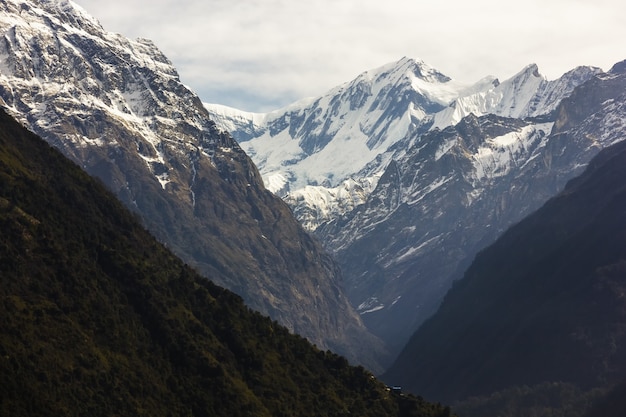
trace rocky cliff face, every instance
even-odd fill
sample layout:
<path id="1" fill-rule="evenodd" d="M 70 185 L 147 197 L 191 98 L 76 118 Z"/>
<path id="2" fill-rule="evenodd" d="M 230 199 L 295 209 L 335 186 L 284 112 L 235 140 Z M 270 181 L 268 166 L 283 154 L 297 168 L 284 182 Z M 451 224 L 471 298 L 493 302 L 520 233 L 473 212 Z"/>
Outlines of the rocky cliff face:
<path id="1" fill-rule="evenodd" d="M 378 371 L 380 367 L 362 347 L 369 344 L 381 353 L 381 343 L 366 332 L 359 318 L 343 295 L 339 269 L 333 260 L 297 223 L 286 204 L 266 190 L 254 164 L 231 137 L 218 129 L 196 95 L 182 84 L 171 64 L 149 40 L 128 40 L 120 35 L 108 33 L 92 18 L 72 2 L 67 0 L 33 1 L 10 0 L 3 3 L 0 18 L 0 103 L 17 119 L 62 151 L 91 174 L 100 178 L 124 203 L 138 214 L 150 231 L 186 261 L 212 280 L 242 295 L 249 306 L 269 315 L 323 348 L 333 349 Z"/>

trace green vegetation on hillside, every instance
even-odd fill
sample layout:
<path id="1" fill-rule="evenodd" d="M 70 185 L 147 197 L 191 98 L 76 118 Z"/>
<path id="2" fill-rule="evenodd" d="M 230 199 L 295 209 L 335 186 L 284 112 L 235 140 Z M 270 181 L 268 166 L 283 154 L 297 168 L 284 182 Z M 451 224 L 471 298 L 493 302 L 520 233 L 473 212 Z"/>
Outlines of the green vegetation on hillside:
<path id="1" fill-rule="evenodd" d="M 354 367 L 338 355 L 315 348 L 304 339 L 246 307 L 240 297 L 203 279 L 144 231 L 135 217 L 98 183 L 34 135 L 27 132 L 2 112 L 0 116 L 0 359 L 0 415 L 13 416 L 231 416 L 446 416 L 451 410 L 408 395 L 392 394 L 363 367 Z"/>

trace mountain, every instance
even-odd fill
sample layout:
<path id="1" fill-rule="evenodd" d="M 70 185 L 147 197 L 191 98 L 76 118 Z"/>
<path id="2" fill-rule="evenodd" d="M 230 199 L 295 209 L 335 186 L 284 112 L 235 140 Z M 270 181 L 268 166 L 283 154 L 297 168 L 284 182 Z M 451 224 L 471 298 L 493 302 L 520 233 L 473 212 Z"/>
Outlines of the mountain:
<path id="1" fill-rule="evenodd" d="M 613 71 L 605 74 L 598 74 L 578 87 L 545 117 L 528 118 L 524 120 L 493 115 L 466 116 L 457 125 L 410 136 L 389 165 L 365 203 L 349 213 L 319 227 L 315 232 L 336 255 L 345 273 L 346 289 L 353 305 L 357 306 L 369 328 L 389 343 L 400 348 L 412 333 L 434 312 L 453 281 L 459 279 L 478 251 L 492 242 L 509 227 L 531 213 L 562 189 L 568 180 L 581 173 L 590 159 L 602 149 L 624 139 L 626 131 L 624 101 L 626 97 L 626 74 Z"/>
<path id="2" fill-rule="evenodd" d="M 550 200 L 537 211 L 511 228 L 494 243 L 479 253 L 460 281 L 449 291 L 437 313 L 419 328 L 384 378 L 402 384 L 410 390 L 422 390 L 427 398 L 454 401 L 501 392 L 531 387 L 569 384 L 583 393 L 608 389 L 619 383 L 616 393 L 622 392 L 626 365 L 626 304 L 624 298 L 626 270 L 626 219 L 626 142 L 622 141 L 604 150 L 593 159 L 582 175 L 570 181 L 562 192 Z M 613 398 L 603 404 L 608 407 L 613 403 L 623 411 L 623 406 Z M 610 105 L 625 106 L 621 97 Z M 567 415 L 581 415 L 586 410 L 577 410 Z M 492 410 L 488 415 L 505 415 Z M 575 107 L 586 114 L 590 109 Z M 607 411 L 606 416 L 623 414 Z M 588 100 L 601 100 L 598 95 Z M 565 107 L 574 104 L 573 98 Z M 573 116 L 570 106 L 568 114 Z"/>
<path id="3" fill-rule="evenodd" d="M 449 417 L 451 409 L 392 392 L 363 367 L 351 367 L 345 358 L 317 348 L 269 318 L 249 309 L 239 296 L 210 282 L 177 258 L 142 227 L 137 216 L 128 211 L 105 186 L 0 110 L 0 329 L 0 408 L 2 415 L 21 416 L 235 416 L 309 416 L 332 415 Z"/>
<path id="4" fill-rule="evenodd" d="M 240 294 L 249 306 L 270 316 L 322 348 L 337 351 L 377 372 L 383 368 L 377 358 L 385 357 L 383 344 L 369 333 L 343 294 L 340 269 L 318 242 L 302 229 L 286 204 L 265 189 L 257 168 L 236 142 L 216 127 L 198 97 L 182 84 L 174 67 L 151 41 L 141 39 L 133 41 L 120 35 L 106 32 L 97 21 L 70 0 L 7 0 L 0 9 L 0 104 L 23 124 L 53 145 L 91 174 L 101 179 L 126 205 L 139 215 L 148 229 L 185 261 L 216 282 Z"/>
<path id="5" fill-rule="evenodd" d="M 621 139 L 621 110 L 585 99 L 587 95 L 616 99 L 624 90 L 622 76 L 604 74 L 598 68 L 579 67 L 550 82 L 540 74 L 536 65 L 530 65 L 502 83 L 490 76 L 472 86 L 462 86 L 423 63 L 406 58 L 366 73 L 319 98 L 297 103 L 285 109 L 264 115 L 247 115 L 222 108 L 220 121 L 232 120 L 229 126 L 256 163 L 267 182 L 278 185 L 272 189 L 280 194 L 288 183 L 289 192 L 283 196 L 301 222 L 337 257 L 343 271 L 347 294 L 369 328 L 397 352 L 424 320 L 433 314 L 452 282 L 460 277 L 477 252 L 496 239 L 507 228 L 542 205 L 582 169 L 599 150 Z M 571 123 L 586 132 L 571 138 L 560 124 L 566 119 L 564 100 L 575 96 L 571 106 L 588 107 L 590 120 L 577 117 Z M 591 118 L 593 112 L 616 119 L 608 130 L 606 121 Z M 249 121 L 245 136 L 242 131 L 247 116 Z M 285 184 L 274 180 L 277 176 L 288 180 Z M 210 105 L 206 105 L 214 115 L 218 112 Z M 586 93 L 574 93 L 584 86 Z"/>
<path id="6" fill-rule="evenodd" d="M 494 114 L 505 117 L 525 119 L 531 117 L 539 117 L 547 115 L 554 111 L 562 99 L 568 96 L 576 86 L 583 84 L 594 74 L 599 72 L 598 68 L 578 67 L 564 74 L 558 79 L 549 81 L 540 74 L 537 64 L 531 64 L 509 79 L 501 83 L 495 83 L 493 88 L 456 99 L 444 110 L 434 115 L 430 129 L 437 128 L 441 129 L 457 123 L 464 117 L 470 114 L 478 116 L 488 114 Z"/>
<path id="7" fill-rule="evenodd" d="M 323 222 L 333 219 L 363 203 L 394 154 L 390 150 L 401 146 L 411 134 L 453 125 L 469 114 L 477 115 L 496 114 L 507 117 L 523 118 L 547 114 L 578 85 L 600 71 L 596 68 L 580 67 L 551 82 L 539 74 L 536 64 L 530 65 L 504 83 L 489 75 L 471 86 L 457 82 L 421 61 L 406 58 L 363 73 L 353 80 L 337 87 L 317 98 L 305 99 L 281 109 L 265 114 L 244 112 L 220 105 L 204 103 L 213 119 L 222 130 L 230 132 L 257 164 L 269 189 L 286 200 L 307 229 L 314 230 Z"/>
<path id="8" fill-rule="evenodd" d="M 355 79 L 329 91 L 321 97 L 302 100 L 284 108 L 264 115 L 242 112 L 219 105 L 204 104 L 220 128 L 230 132 L 257 164 L 270 190 L 288 201 L 299 219 L 309 230 L 313 230 L 321 223 L 362 204 L 375 185 L 382 168 L 369 175 L 356 175 L 392 145 L 403 138 L 423 122 L 426 116 L 442 110 L 457 97 L 486 89 L 495 81 L 491 76 L 471 86 L 458 83 L 421 61 L 405 58 L 401 60 L 361 74 Z"/>

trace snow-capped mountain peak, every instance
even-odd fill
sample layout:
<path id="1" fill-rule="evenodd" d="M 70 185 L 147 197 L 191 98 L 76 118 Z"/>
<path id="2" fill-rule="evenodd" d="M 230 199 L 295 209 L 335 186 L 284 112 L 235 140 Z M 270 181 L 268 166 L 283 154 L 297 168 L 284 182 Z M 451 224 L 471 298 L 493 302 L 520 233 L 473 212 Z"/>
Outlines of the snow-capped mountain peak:
<path id="1" fill-rule="evenodd" d="M 246 113 L 210 104 L 205 105 L 220 127 L 231 132 L 259 167 L 268 189 L 300 207 L 295 211 L 306 217 L 305 223 L 311 230 L 340 212 L 344 204 L 334 201 L 327 207 L 321 207 L 329 195 L 338 195 L 337 190 L 345 186 L 344 181 L 354 177 L 373 186 L 362 189 L 359 199 L 365 197 L 375 186 L 388 161 L 401 156 L 408 144 L 403 142 L 412 132 L 446 128 L 455 124 L 470 114 L 477 116 L 488 114 L 519 118 L 534 117 L 548 114 L 578 85 L 601 70 L 583 67 L 571 71 L 555 81 L 549 81 L 540 74 L 536 64 L 528 65 L 512 77 L 501 82 L 493 76 L 487 76 L 473 84 L 459 83 L 420 60 L 405 58 L 359 74 L 355 79 L 338 86 L 317 98 L 309 98 L 267 114 Z M 314 212 L 321 216 L 314 221 L 311 217 Z M 345 207 L 350 207 L 358 201 L 351 200 Z M 314 193 L 312 187 L 320 187 Z"/>
<path id="2" fill-rule="evenodd" d="M 263 172 L 265 183 L 274 192 L 280 195 L 308 186 L 335 187 L 362 169 L 379 155 L 418 126 L 426 116 L 442 110 L 454 99 L 469 92 L 480 91 L 491 85 L 493 79 L 483 80 L 474 85 L 466 85 L 454 81 L 422 61 L 406 58 L 362 73 L 353 80 L 332 89 L 318 98 L 305 100 L 287 107 L 264 115 L 233 111 L 217 105 L 205 104 L 215 121 L 224 129 L 230 131 Z"/>
<path id="3" fill-rule="evenodd" d="M 103 146 L 113 144 L 118 140 L 113 136 L 106 137 L 101 131 L 87 126 L 95 113 L 100 120 L 110 118 L 142 139 L 138 143 L 139 155 L 163 189 L 172 181 L 173 170 L 166 169 L 167 148 L 171 146 L 187 148 L 184 152 L 206 152 L 214 156 L 215 144 L 202 143 L 202 138 L 213 129 L 211 121 L 207 119 L 197 97 L 180 83 L 178 73 L 171 63 L 151 41 L 144 39 L 130 40 L 118 34 L 106 32 L 99 22 L 70 0 L 55 0 L 36 2 L 11 0 L 6 2 L 7 12 L 0 14 L 0 28 L 5 33 L 4 42 L 0 49 L 0 82 L 9 86 L 2 95 L 0 102 L 19 118 L 28 113 L 33 129 L 38 132 L 55 130 L 61 132 L 65 131 L 66 140 L 72 143 L 74 148 L 70 155 L 77 162 L 88 145 Z M 183 114 L 188 114 L 193 122 L 188 127 L 199 134 L 190 136 L 188 141 L 182 143 L 175 127 L 183 121 Z M 56 109 L 55 104 L 62 101 L 67 109 L 72 109 L 86 126 L 76 132 L 71 127 L 71 118 Z M 181 111 L 179 105 L 181 95 L 187 97 L 187 110 Z M 188 196 L 193 201 L 193 192 Z"/>

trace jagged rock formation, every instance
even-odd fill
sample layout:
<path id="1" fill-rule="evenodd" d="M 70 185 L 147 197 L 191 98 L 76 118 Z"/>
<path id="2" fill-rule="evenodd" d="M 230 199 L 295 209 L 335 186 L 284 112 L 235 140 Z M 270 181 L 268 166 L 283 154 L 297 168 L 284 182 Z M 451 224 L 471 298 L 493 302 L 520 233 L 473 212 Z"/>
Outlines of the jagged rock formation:
<path id="1" fill-rule="evenodd" d="M 266 190 L 254 164 L 229 135 L 219 131 L 196 95 L 181 83 L 173 66 L 150 41 L 140 39 L 135 41 L 104 31 L 100 24 L 71 1 L 63 0 L 36 1 L 10 0 L 2 3 L 0 15 L 0 103 L 22 123 L 57 147 L 91 174 L 101 179 L 126 205 L 139 214 L 150 231 L 187 262 L 217 283 L 241 294 L 249 306 L 267 314 L 323 348 L 330 348 L 376 370 L 380 370 L 378 362 L 372 359 L 370 346 L 380 354 L 383 349 L 381 343 L 369 334 L 343 294 L 339 269 L 334 261 L 296 222 L 286 204 Z"/>

